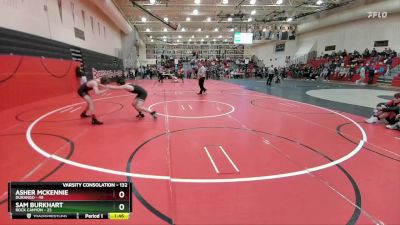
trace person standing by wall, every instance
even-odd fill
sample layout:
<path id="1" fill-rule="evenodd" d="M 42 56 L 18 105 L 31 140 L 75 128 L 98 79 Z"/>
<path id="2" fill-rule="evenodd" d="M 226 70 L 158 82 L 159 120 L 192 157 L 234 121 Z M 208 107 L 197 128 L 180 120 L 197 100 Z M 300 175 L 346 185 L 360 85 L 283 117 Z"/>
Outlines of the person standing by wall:
<path id="1" fill-rule="evenodd" d="M 363 84 L 361 85 L 366 84 L 364 83 L 366 70 L 364 65 L 361 65 L 360 72 L 359 71 L 360 79 L 359 78 L 356 82 L 356 84 L 361 84 L 359 83 Z"/>
<path id="2" fill-rule="evenodd" d="M 374 77 L 375 73 L 375 68 L 374 64 L 369 65 L 371 66 L 367 66 L 368 70 L 369 80 L 368 79 L 368 84 L 373 84 Z"/>
<path id="3" fill-rule="evenodd" d="M 87 78 L 84 73 L 84 72 L 80 66 L 77 66 L 76 69 L 76 76 L 80 79 L 80 83 L 82 86 L 82 84 L 87 82 Z"/>
<path id="4" fill-rule="evenodd" d="M 386 72 L 385 72 L 384 76 L 388 76 L 390 75 L 390 71 L 392 62 L 392 58 L 390 54 L 387 59 L 385 61 L 386 68 Z"/>

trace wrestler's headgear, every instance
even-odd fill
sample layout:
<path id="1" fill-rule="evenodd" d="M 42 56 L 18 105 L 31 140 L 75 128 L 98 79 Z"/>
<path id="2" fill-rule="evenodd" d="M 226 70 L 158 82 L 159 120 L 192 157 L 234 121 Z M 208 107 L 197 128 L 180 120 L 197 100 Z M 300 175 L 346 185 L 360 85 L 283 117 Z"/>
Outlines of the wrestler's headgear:
<path id="1" fill-rule="evenodd" d="M 102 84 L 106 84 L 110 83 L 110 80 L 106 77 L 101 77 L 100 82 Z"/>
<path id="2" fill-rule="evenodd" d="M 119 78 L 116 82 L 118 83 L 116 84 L 123 85 L 125 84 L 125 82 L 124 78 Z"/>

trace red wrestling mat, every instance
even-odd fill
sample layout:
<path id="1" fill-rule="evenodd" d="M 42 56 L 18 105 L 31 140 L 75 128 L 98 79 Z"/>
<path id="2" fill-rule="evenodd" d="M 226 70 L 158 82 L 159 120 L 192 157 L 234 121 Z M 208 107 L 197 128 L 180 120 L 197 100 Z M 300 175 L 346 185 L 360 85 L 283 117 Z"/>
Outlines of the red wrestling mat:
<path id="1" fill-rule="evenodd" d="M 111 91 L 99 96 L 95 96 L 97 115 L 104 125 L 92 126 L 89 119 L 80 119 L 79 115 L 84 107 L 81 99 L 74 93 L 38 102 L 18 106 L 1 112 L 0 149 L 0 202 L 0 224 L 228 224 L 400 224 L 400 147 L 400 136 L 398 132 L 386 129 L 382 126 L 366 125 L 361 117 L 336 112 L 318 107 L 242 89 L 238 86 L 214 80 L 206 80 L 207 95 L 198 96 L 197 80 L 187 80 L 183 83 L 178 83 L 141 80 L 136 82 L 148 91 L 148 97 L 144 104 L 160 114 L 156 121 L 148 114 L 142 119 L 135 118 L 136 112 L 131 105 L 135 95 L 122 91 Z M 134 189 L 133 210 L 128 221 L 91 220 L 11 220 L 7 211 L 7 181 L 132 181 Z M 61 157 L 65 163 L 58 161 L 56 156 Z"/>

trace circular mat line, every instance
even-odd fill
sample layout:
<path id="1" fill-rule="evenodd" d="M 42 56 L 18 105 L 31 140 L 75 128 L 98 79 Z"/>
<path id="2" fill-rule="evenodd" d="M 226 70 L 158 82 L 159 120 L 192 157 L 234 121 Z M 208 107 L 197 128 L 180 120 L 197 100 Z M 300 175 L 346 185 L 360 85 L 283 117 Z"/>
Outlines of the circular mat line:
<path id="1" fill-rule="evenodd" d="M 13 72 L 9 75 L 5 76 L 7 77 L 2 80 L 0 80 L 0 83 L 4 82 L 8 80 L 13 77 L 18 70 L 19 69 L 24 57 L 22 56 L 20 56 L 20 59 L 16 67 Z"/>
<path id="2" fill-rule="evenodd" d="M 57 75 L 50 71 L 47 67 L 43 61 L 43 57 L 41 57 L 40 60 L 41 64 L 46 71 L 51 75 L 54 77 L 59 78 L 64 78 L 67 74 L 68 76 L 68 72 L 69 72 L 74 61 L 71 60 L 67 70 L 66 72 L 60 75 Z"/>
<path id="3" fill-rule="evenodd" d="M 71 158 L 73 154 L 75 149 L 75 145 L 73 141 L 63 136 L 55 134 L 41 133 L 32 133 L 35 135 L 45 135 L 50 136 L 57 137 L 66 141 L 69 145 L 70 146 L 68 156 L 67 154 L 66 159 L 70 159 Z M 46 179 L 59 170 L 65 163 L 61 162 L 61 163 L 56 166 L 58 167 L 56 167 L 48 173 L 38 180 L 35 182 L 40 182 Z M 15 133 L 17 134 L 4 134 L 0 135 L 0 137 L 2 136 L 25 135 L 24 133 L 19 133 L 21 134 Z M 7 202 L 7 198 L 3 200 L 0 200 L 0 205 L 6 202 Z"/>
<path id="4" fill-rule="evenodd" d="M 130 176 L 138 178 L 168 180 L 172 182 L 195 183 L 216 183 L 239 182 L 258 181 L 262 180 L 275 179 L 300 175 L 328 168 L 345 161 L 352 157 L 360 151 L 367 140 L 365 132 L 360 125 L 350 118 L 335 111 L 316 106 L 312 106 L 314 107 L 332 112 L 350 121 L 359 129 L 362 134 L 362 138 L 356 147 L 348 154 L 332 162 L 305 170 L 287 173 L 264 176 L 241 178 L 212 179 L 198 179 L 174 178 L 168 176 L 134 173 L 129 173 L 122 171 L 114 170 L 73 161 L 48 153 L 37 145 L 32 139 L 31 134 L 33 129 L 41 120 L 54 113 L 72 106 L 83 103 L 76 103 L 59 108 L 44 114 L 30 124 L 26 132 L 26 138 L 31 147 L 40 154 L 48 158 L 51 158 L 70 165 L 85 169 L 106 173 L 122 176 Z M 120 95 L 97 99 L 95 101 L 126 96 L 131 96 L 129 95 Z"/>
<path id="5" fill-rule="evenodd" d="M 197 127 L 195 128 L 190 128 L 172 131 L 159 135 L 157 135 L 149 139 L 142 143 L 139 147 L 134 150 L 127 161 L 126 172 L 130 173 L 132 162 L 134 157 L 142 148 L 145 145 L 163 135 L 167 135 L 167 133 L 171 133 L 182 132 L 190 130 L 199 129 L 208 129 L 212 128 L 225 129 L 234 129 L 261 133 L 281 138 L 300 145 L 313 152 L 314 152 L 329 161 L 334 162 L 330 157 L 319 151 L 313 148 L 288 138 L 281 136 L 272 134 L 267 132 L 254 130 L 249 130 L 244 128 L 222 127 Z M 339 164 L 334 165 L 343 173 L 350 182 L 354 191 L 355 197 L 355 203 L 349 202 L 348 198 L 343 198 L 347 201 L 354 206 L 354 211 L 347 223 L 347 225 L 354 225 L 357 221 L 362 212 L 361 207 L 361 193 L 359 188 L 356 182 L 349 172 L 348 172 Z M 161 219 L 169 223 L 169 224 L 173 224 L 173 220 L 169 217 L 158 210 L 153 206 L 140 194 L 138 190 L 135 186 L 131 176 L 127 176 L 127 180 L 132 183 L 132 192 L 141 203 L 152 213 Z M 325 181 L 320 178 L 318 178 L 320 182 L 325 183 Z M 332 189 L 330 185 L 328 186 Z"/>

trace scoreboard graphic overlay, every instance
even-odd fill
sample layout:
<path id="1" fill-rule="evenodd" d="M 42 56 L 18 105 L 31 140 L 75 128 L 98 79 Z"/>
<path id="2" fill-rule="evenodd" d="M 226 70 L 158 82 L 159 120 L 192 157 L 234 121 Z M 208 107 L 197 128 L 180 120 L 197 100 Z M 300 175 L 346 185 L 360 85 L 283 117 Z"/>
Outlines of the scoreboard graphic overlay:
<path id="1" fill-rule="evenodd" d="M 128 219 L 132 208 L 132 200 L 131 191 L 132 187 L 130 182 L 11 182 L 8 187 L 9 199 L 8 209 L 12 219 Z"/>

